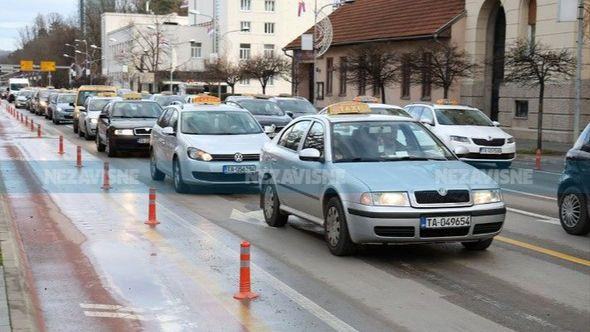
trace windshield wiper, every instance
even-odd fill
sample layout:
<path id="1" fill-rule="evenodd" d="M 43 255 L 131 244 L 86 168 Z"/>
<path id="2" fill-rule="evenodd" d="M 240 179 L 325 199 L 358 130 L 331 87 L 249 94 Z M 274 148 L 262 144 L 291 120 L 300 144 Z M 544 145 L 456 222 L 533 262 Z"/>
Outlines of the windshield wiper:
<path id="1" fill-rule="evenodd" d="M 405 156 L 403 157 L 392 158 L 388 158 L 385 160 L 392 161 L 409 161 L 407 160 L 414 161 L 428 161 L 432 160 L 437 161 L 444 161 L 448 159 L 442 158 L 433 158 L 423 157 L 409 156 Z"/>

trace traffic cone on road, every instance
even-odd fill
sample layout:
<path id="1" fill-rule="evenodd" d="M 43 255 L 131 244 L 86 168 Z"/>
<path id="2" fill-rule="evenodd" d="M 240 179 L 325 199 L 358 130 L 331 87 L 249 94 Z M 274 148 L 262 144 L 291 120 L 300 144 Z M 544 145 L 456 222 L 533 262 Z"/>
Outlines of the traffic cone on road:
<path id="1" fill-rule="evenodd" d="M 542 154 L 541 149 L 537 149 L 536 151 L 535 162 L 535 169 L 537 170 L 541 170 L 541 160 Z"/>
<path id="2" fill-rule="evenodd" d="M 77 146 L 77 151 L 76 156 L 77 154 L 76 161 L 76 167 L 79 168 L 83 167 L 82 164 L 82 157 L 81 146 Z"/>
<path id="3" fill-rule="evenodd" d="M 159 224 L 161 224 L 157 221 L 156 212 L 156 189 L 154 188 L 150 188 L 149 191 L 149 197 L 148 216 L 148 220 L 144 223 L 147 225 L 154 227 Z"/>
<path id="4" fill-rule="evenodd" d="M 61 134 L 59 137 L 58 149 L 58 153 L 59 155 L 63 155 L 65 153 L 64 150 L 63 137 Z"/>
<path id="5" fill-rule="evenodd" d="M 241 300 L 251 300 L 257 298 L 259 295 L 251 291 L 250 261 L 250 243 L 246 241 L 241 241 L 240 262 L 240 271 L 239 292 L 232 296 L 236 299 Z"/>
<path id="6" fill-rule="evenodd" d="M 104 162 L 103 173 L 103 184 L 101 188 L 101 189 L 106 190 L 108 190 L 112 188 L 110 185 L 109 168 L 109 162 Z"/>
<path id="7" fill-rule="evenodd" d="M 42 137 L 41 132 L 41 124 L 38 124 L 37 127 L 37 137 L 40 138 Z"/>

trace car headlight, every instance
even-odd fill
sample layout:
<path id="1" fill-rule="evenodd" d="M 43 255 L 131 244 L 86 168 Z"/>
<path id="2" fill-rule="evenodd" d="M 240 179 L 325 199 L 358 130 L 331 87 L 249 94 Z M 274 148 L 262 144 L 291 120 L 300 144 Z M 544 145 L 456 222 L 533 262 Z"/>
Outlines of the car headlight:
<path id="1" fill-rule="evenodd" d="M 506 139 L 506 143 L 508 144 L 511 144 L 515 142 L 514 137 L 510 137 Z"/>
<path id="2" fill-rule="evenodd" d="M 208 153 L 199 149 L 195 148 L 188 148 L 187 151 L 188 157 L 195 160 L 205 161 L 207 162 L 212 160 L 212 156 Z"/>
<path id="3" fill-rule="evenodd" d="M 408 196 L 406 192 L 381 192 L 377 193 L 363 193 L 360 199 L 360 203 L 364 205 L 385 206 L 396 206 L 401 207 L 406 206 L 410 206 Z"/>
<path id="4" fill-rule="evenodd" d="M 125 136 L 130 136 L 134 135 L 134 133 L 132 129 L 118 129 L 114 131 L 115 136 L 116 135 Z"/>
<path id="5" fill-rule="evenodd" d="M 62 112 L 64 110 L 60 107 L 56 107 L 58 108 L 56 109 L 58 112 Z"/>
<path id="6" fill-rule="evenodd" d="M 474 205 L 478 205 L 492 203 L 500 202 L 502 201 L 502 197 L 501 192 L 498 188 L 493 190 L 477 190 L 473 191 L 473 199 Z"/>
<path id="7" fill-rule="evenodd" d="M 90 118 L 90 123 L 93 124 L 97 124 L 98 123 L 98 119 L 94 118 L 92 118 L 91 120 Z"/>
<path id="8" fill-rule="evenodd" d="M 461 136 L 450 136 L 450 140 L 455 142 L 468 143 L 470 142 L 469 138 Z"/>

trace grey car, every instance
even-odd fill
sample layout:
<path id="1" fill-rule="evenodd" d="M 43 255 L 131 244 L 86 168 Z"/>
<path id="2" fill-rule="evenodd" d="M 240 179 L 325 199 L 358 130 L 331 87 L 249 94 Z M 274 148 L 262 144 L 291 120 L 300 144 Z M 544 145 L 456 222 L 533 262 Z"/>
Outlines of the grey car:
<path id="1" fill-rule="evenodd" d="M 291 122 L 292 118 L 275 103 L 268 100 L 260 99 L 241 99 L 243 100 L 231 101 L 226 101 L 226 104 L 232 106 L 243 109 L 248 110 L 263 127 L 275 127 L 275 134 L 282 130 L 285 126 Z M 274 136 L 274 133 L 269 136 Z"/>
<path id="2" fill-rule="evenodd" d="M 70 105 L 74 102 L 76 97 L 76 93 L 58 93 L 53 96 L 53 100 L 50 105 L 51 109 L 51 117 L 54 124 L 59 124 L 65 122 L 73 122 L 73 115 L 74 107 Z"/>
<path id="3" fill-rule="evenodd" d="M 123 100 L 119 97 L 90 97 L 86 99 L 84 106 L 84 110 L 81 109 L 78 119 L 78 135 L 85 138 L 87 140 L 91 140 L 95 138 L 96 134 L 98 120 L 101 112 L 106 105 L 110 102 L 114 100 Z"/>
<path id="4" fill-rule="evenodd" d="M 312 115 L 317 113 L 316 108 L 306 99 L 302 97 L 273 97 L 268 100 L 277 103 L 280 108 L 287 113 L 290 117 L 295 118 L 306 115 Z"/>

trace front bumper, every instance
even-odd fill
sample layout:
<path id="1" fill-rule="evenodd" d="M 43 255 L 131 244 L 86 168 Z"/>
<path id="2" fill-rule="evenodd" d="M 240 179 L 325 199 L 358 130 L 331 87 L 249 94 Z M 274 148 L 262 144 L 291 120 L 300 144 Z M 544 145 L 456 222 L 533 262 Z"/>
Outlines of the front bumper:
<path id="1" fill-rule="evenodd" d="M 56 121 L 73 121 L 73 112 L 60 111 L 54 110 L 52 116 Z"/>
<path id="2" fill-rule="evenodd" d="M 181 169 L 184 181 L 188 183 L 202 185 L 235 185 L 258 186 L 259 184 L 258 177 L 259 161 L 246 161 L 239 163 L 228 161 L 214 161 L 208 162 L 193 160 L 188 158 L 181 161 Z M 255 170 L 251 173 L 239 174 L 225 174 L 223 171 L 224 166 L 255 166 Z"/>
<path id="3" fill-rule="evenodd" d="M 115 135 L 110 135 L 109 139 L 112 145 L 116 150 L 129 151 L 138 151 L 145 152 L 149 151 L 150 143 L 150 136 L 148 135 L 137 136 L 135 135 L 131 136 Z"/>
<path id="4" fill-rule="evenodd" d="M 516 156 L 516 147 L 515 143 L 505 144 L 501 146 L 484 146 L 471 143 L 461 143 L 453 142 L 449 145 L 453 148 L 460 146 L 467 148 L 469 151 L 469 153 L 464 155 L 457 155 L 462 161 L 475 162 L 484 162 L 488 163 L 501 162 L 510 162 L 514 160 Z M 501 149 L 501 153 L 482 153 L 484 149 Z"/>
<path id="5" fill-rule="evenodd" d="M 15 100 L 15 106 L 18 108 L 26 108 L 27 106 L 27 101 L 21 101 L 17 100 L 16 102 Z"/>
<path id="6" fill-rule="evenodd" d="M 427 243 L 450 242 L 466 242 L 489 238 L 499 234 L 504 224 L 506 209 L 503 203 L 497 203 L 460 208 L 415 209 L 407 207 L 404 212 L 392 212 L 391 208 L 371 207 L 353 203 L 347 204 L 346 211 L 349 231 L 352 241 L 356 243 Z M 471 225 L 466 227 L 427 229 L 421 228 L 420 221 L 422 216 L 464 216 L 471 215 Z"/>

